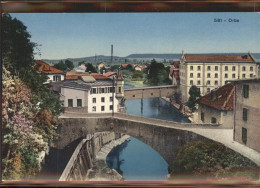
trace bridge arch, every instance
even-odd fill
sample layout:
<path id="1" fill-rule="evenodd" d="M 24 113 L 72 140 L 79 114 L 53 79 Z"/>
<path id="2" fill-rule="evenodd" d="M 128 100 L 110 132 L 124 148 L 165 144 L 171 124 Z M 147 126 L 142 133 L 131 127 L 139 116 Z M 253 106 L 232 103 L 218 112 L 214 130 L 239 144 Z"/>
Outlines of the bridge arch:
<path id="1" fill-rule="evenodd" d="M 61 127 L 59 127 L 58 133 L 60 134 L 60 138 L 55 142 L 55 146 L 60 149 L 64 148 L 68 144 L 80 138 L 85 138 L 87 134 L 91 134 L 97 132 L 104 132 L 106 131 L 118 133 L 123 133 L 133 137 L 152 147 L 156 151 L 160 154 L 169 165 L 172 166 L 174 159 L 174 155 L 179 147 L 188 142 L 194 140 L 202 140 L 206 139 L 206 138 L 190 131 L 164 127 L 160 127 L 155 125 L 135 121 L 131 121 L 114 117 L 92 117 L 88 118 L 62 118 L 63 123 Z"/>

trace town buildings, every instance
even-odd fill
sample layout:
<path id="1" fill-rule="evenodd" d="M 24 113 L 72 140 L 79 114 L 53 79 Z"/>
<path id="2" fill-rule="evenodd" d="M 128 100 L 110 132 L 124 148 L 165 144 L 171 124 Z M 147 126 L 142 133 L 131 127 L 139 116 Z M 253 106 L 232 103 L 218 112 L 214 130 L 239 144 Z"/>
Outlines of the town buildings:
<path id="1" fill-rule="evenodd" d="M 247 79 L 243 80 L 234 80 L 235 89 L 234 122 L 234 140 L 251 148 L 259 152 L 260 152 L 260 96 L 259 98 L 260 90 L 260 79 Z"/>
<path id="2" fill-rule="evenodd" d="M 73 71 L 66 76 L 66 80 L 61 86 L 61 99 L 64 105 L 65 111 L 81 112 L 88 113 L 106 113 L 119 112 L 122 108 L 122 99 L 124 90 L 123 88 L 124 80 L 122 76 L 120 69 L 116 79 L 112 79 L 97 73 L 83 73 L 85 74 L 75 72 Z"/>
<path id="3" fill-rule="evenodd" d="M 233 108 L 234 104 L 234 91 L 235 89 L 233 84 L 229 83 L 217 89 L 211 90 L 211 92 L 201 97 L 197 100 L 198 104 L 198 123 L 215 124 L 221 124 L 225 128 L 233 128 L 234 122 Z"/>
<path id="4" fill-rule="evenodd" d="M 37 67 L 39 72 L 47 75 L 48 77 L 47 83 L 52 82 L 54 82 L 63 81 L 65 77 L 65 73 L 64 72 L 60 70 L 55 68 L 56 67 L 51 66 L 45 62 L 40 60 L 36 60 L 38 61 L 35 61 L 34 65 Z"/>
<path id="5" fill-rule="evenodd" d="M 180 61 L 180 88 L 182 96 L 182 101 L 185 102 L 189 99 L 189 90 L 192 85 L 196 85 L 200 90 L 202 96 L 208 93 L 213 89 L 217 87 L 222 86 L 226 84 L 228 80 L 243 79 L 249 78 L 253 78 L 257 77 L 258 73 L 258 68 L 256 63 L 250 54 L 237 55 L 215 54 L 209 54 L 205 55 L 201 54 L 182 54 Z"/>

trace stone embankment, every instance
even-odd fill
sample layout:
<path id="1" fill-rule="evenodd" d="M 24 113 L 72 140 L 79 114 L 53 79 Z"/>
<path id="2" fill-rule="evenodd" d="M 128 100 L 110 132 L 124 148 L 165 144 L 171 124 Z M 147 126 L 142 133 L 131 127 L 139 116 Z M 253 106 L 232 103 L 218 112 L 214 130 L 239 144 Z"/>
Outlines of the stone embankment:
<path id="1" fill-rule="evenodd" d="M 160 97 L 167 102 L 169 102 L 171 104 L 181 112 L 179 113 L 181 113 L 185 116 L 192 122 L 194 122 L 193 115 L 190 110 L 189 107 L 186 106 L 182 104 L 183 105 L 178 104 L 175 100 L 169 100 L 171 99 L 164 97 Z"/>
<path id="2" fill-rule="evenodd" d="M 64 170 L 59 180 L 59 181 L 80 180 L 118 180 L 123 179 L 121 175 L 113 169 L 108 168 L 106 162 L 106 157 L 113 148 L 127 140 L 130 137 L 128 136 L 112 132 L 98 132 L 100 133 L 91 134 L 87 135 L 87 138 L 82 140 L 78 145 L 75 150 L 72 156 Z"/>
<path id="3" fill-rule="evenodd" d="M 127 140 L 130 136 L 126 135 L 125 135 L 120 138 L 116 140 L 114 140 L 102 147 L 100 151 L 96 154 L 96 158 L 94 162 L 93 163 L 93 168 L 91 169 L 89 169 L 87 176 L 87 180 L 121 180 L 122 178 L 122 177 L 116 170 L 108 168 L 106 161 L 107 156 L 113 148 L 119 145 L 120 145 Z"/>

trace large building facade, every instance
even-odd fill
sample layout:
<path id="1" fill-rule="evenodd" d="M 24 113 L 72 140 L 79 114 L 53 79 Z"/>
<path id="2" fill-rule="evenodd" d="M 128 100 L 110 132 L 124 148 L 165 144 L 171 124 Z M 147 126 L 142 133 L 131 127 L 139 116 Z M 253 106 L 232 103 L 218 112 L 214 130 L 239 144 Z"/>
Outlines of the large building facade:
<path id="1" fill-rule="evenodd" d="M 234 140 L 251 148 L 259 152 L 260 152 L 260 96 L 259 98 L 260 90 L 260 79 L 248 79 L 246 80 L 234 81 L 235 89 L 235 102 L 234 109 L 235 107 L 234 116 Z"/>
<path id="2" fill-rule="evenodd" d="M 201 95 L 204 95 L 210 92 L 213 89 L 225 85 L 228 81 L 238 79 L 255 78 L 258 74 L 258 67 L 256 63 L 250 54 L 240 55 L 216 55 L 190 54 L 182 54 L 180 61 L 180 88 L 182 96 L 182 101 L 185 102 L 189 99 L 189 90 L 193 84 L 200 89 Z"/>

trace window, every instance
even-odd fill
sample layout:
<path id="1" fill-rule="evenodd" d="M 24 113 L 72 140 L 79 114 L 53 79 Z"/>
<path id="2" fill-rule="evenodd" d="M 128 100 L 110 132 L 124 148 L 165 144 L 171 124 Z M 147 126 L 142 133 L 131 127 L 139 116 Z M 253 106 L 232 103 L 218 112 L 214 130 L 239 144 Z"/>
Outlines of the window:
<path id="1" fill-rule="evenodd" d="M 245 74 L 242 74 L 242 78 L 245 78 Z"/>
<path id="2" fill-rule="evenodd" d="M 77 99 L 77 107 L 82 107 L 82 99 Z"/>
<path id="3" fill-rule="evenodd" d="M 153 96 L 153 93 L 151 93 L 151 96 Z"/>
<path id="4" fill-rule="evenodd" d="M 210 85 L 210 81 L 208 79 L 207 84 L 208 85 Z"/>
<path id="5" fill-rule="evenodd" d="M 135 95 L 132 96 L 135 97 Z"/>
<path id="6" fill-rule="evenodd" d="M 200 85 L 201 84 L 199 79 L 197 82 L 197 85 Z"/>
<path id="7" fill-rule="evenodd" d="M 225 66 L 225 71 L 228 71 L 228 66 Z"/>
<path id="8" fill-rule="evenodd" d="M 247 129 L 243 127 L 242 128 L 242 140 L 245 145 L 247 141 Z"/>
<path id="9" fill-rule="evenodd" d="M 207 88 L 207 93 L 211 92 L 210 91 L 210 88 Z"/>
<path id="10" fill-rule="evenodd" d="M 200 78 L 201 76 L 200 72 L 199 74 L 198 72 L 197 77 Z"/>
<path id="11" fill-rule="evenodd" d="M 201 121 L 204 122 L 204 114 L 205 113 L 201 112 Z"/>
<path id="12" fill-rule="evenodd" d="M 218 73 L 215 73 L 215 78 L 218 78 Z"/>
<path id="13" fill-rule="evenodd" d="M 228 78 L 228 74 L 225 74 L 225 78 Z"/>
<path id="14" fill-rule="evenodd" d="M 253 67 L 251 65 L 250 67 L 250 71 L 253 71 Z"/>
<path id="15" fill-rule="evenodd" d="M 244 98 L 248 98 L 249 96 L 249 85 L 243 85 L 243 96 Z"/>
<path id="16" fill-rule="evenodd" d="M 190 85 L 193 85 L 193 80 L 190 80 Z"/>
<path id="17" fill-rule="evenodd" d="M 110 97 L 110 102 L 114 101 L 113 100 L 113 97 Z"/>
<path id="18" fill-rule="evenodd" d="M 110 105 L 110 110 L 113 110 L 113 105 Z"/>
<path id="19" fill-rule="evenodd" d="M 119 93 L 121 93 L 121 87 L 119 87 L 118 90 Z"/>
<path id="20" fill-rule="evenodd" d="M 101 93 L 105 93 L 105 88 L 101 88 Z"/>
<path id="21" fill-rule="evenodd" d="M 96 98 L 92 98 L 92 103 L 96 103 Z"/>
<path id="22" fill-rule="evenodd" d="M 93 112 L 97 111 L 96 110 L 96 106 L 93 106 L 92 109 Z"/>
<path id="23" fill-rule="evenodd" d="M 207 66 L 207 69 L 208 71 L 212 69 L 211 68 L 210 66 Z"/>
<path id="24" fill-rule="evenodd" d="M 101 97 L 101 102 L 105 102 L 105 97 Z"/>
<path id="25" fill-rule="evenodd" d="M 250 74 L 250 78 L 254 77 L 253 76 L 253 74 Z"/>
<path id="26" fill-rule="evenodd" d="M 232 78 L 235 78 L 235 74 L 232 74 Z"/>
<path id="27" fill-rule="evenodd" d="M 211 123 L 215 123 L 214 124 L 216 123 L 216 118 L 214 117 L 211 118 Z"/>
<path id="28" fill-rule="evenodd" d="M 210 78 L 211 76 L 209 72 L 207 75 L 207 78 Z"/>
<path id="29" fill-rule="evenodd" d="M 215 66 L 215 71 L 218 71 L 218 66 Z"/>
<path id="30" fill-rule="evenodd" d="M 95 94 L 97 93 L 97 89 L 96 88 L 92 88 L 92 93 Z"/>
<path id="31" fill-rule="evenodd" d="M 242 71 L 246 71 L 246 67 L 244 65 L 242 68 Z"/>
<path id="32" fill-rule="evenodd" d="M 55 81 L 55 76 L 53 76 L 53 81 Z"/>
<path id="33" fill-rule="evenodd" d="M 105 111 L 105 106 L 101 106 L 101 111 Z"/>
<path id="34" fill-rule="evenodd" d="M 232 66 L 232 71 L 235 71 L 236 69 L 236 67 L 234 66 Z"/>
<path id="35" fill-rule="evenodd" d="M 193 70 L 193 66 L 190 66 L 190 70 Z"/>
<path id="36" fill-rule="evenodd" d="M 247 108 L 243 108 L 243 120 L 246 121 L 247 121 L 248 113 L 248 109 Z"/>
<path id="37" fill-rule="evenodd" d="M 215 85 L 218 85 L 218 81 L 215 81 Z"/>
<path id="38" fill-rule="evenodd" d="M 199 66 L 198 65 L 197 70 L 201 70 L 201 67 Z"/>
<path id="39" fill-rule="evenodd" d="M 190 73 L 190 78 L 193 78 L 193 73 Z"/>
<path id="40" fill-rule="evenodd" d="M 73 107 L 73 99 L 68 99 L 68 107 Z"/>

